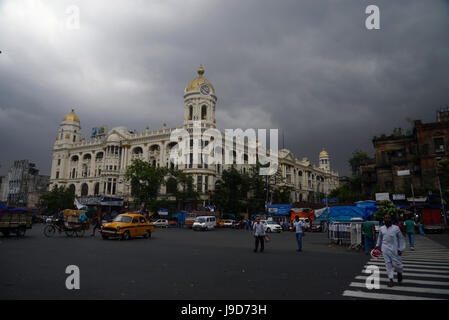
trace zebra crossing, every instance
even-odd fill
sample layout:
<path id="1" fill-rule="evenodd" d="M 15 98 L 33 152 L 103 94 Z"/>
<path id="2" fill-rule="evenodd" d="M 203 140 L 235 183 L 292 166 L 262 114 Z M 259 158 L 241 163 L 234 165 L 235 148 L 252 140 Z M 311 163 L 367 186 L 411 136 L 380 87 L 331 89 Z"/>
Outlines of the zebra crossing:
<path id="1" fill-rule="evenodd" d="M 407 243 L 407 248 L 403 255 L 403 281 L 399 284 L 395 277 L 395 284 L 392 288 L 387 286 L 388 280 L 385 266 L 383 258 L 371 258 L 364 267 L 361 274 L 357 275 L 342 295 L 347 298 L 360 299 L 408 300 L 445 300 L 449 299 L 449 249 L 424 236 L 415 235 L 415 251 L 411 251 L 408 246 L 408 239 L 406 239 Z M 380 277 L 379 281 L 380 289 L 368 289 L 367 282 L 372 282 L 372 270 L 375 266 L 379 273 Z"/>

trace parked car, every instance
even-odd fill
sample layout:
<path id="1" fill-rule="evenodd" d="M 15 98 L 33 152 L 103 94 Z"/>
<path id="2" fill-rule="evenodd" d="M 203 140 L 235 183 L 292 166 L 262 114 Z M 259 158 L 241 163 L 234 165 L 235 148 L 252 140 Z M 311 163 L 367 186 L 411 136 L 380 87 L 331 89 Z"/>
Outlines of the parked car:
<path id="1" fill-rule="evenodd" d="M 168 228 L 169 224 L 167 219 L 158 219 L 152 223 L 155 225 L 153 226 L 158 227 L 163 227 Z"/>
<path id="2" fill-rule="evenodd" d="M 312 233 L 313 232 L 321 232 L 322 230 L 322 225 L 320 221 L 312 221 L 311 226 Z"/>
<path id="3" fill-rule="evenodd" d="M 272 221 L 261 220 L 261 221 L 264 225 L 265 232 L 271 233 L 269 232 L 276 232 L 280 233 L 282 231 L 282 227 L 278 224 L 276 222 Z"/>
<path id="4" fill-rule="evenodd" d="M 154 231 L 154 227 L 153 223 L 148 222 L 146 218 L 142 214 L 128 213 L 117 215 L 112 222 L 103 224 L 100 230 L 103 239 L 114 238 L 119 238 L 123 240 L 127 240 L 133 237 L 142 236 L 149 239 Z"/>
<path id="5" fill-rule="evenodd" d="M 230 228 L 233 226 L 234 222 L 234 220 L 230 219 L 223 219 L 225 220 L 221 220 L 223 221 L 223 225 L 221 226 L 225 227 Z"/>
<path id="6" fill-rule="evenodd" d="M 215 229 L 216 224 L 216 220 L 215 216 L 200 216 L 196 218 L 195 221 L 192 226 L 193 230 L 202 230 L 204 231 L 211 230 Z"/>

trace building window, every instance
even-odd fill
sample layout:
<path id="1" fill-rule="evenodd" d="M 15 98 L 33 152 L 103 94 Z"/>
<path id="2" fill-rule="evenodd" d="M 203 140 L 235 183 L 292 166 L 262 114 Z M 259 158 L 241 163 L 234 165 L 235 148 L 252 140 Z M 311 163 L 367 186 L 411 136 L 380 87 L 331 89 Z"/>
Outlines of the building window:
<path id="1" fill-rule="evenodd" d="M 435 153 L 441 153 L 445 152 L 444 139 L 442 138 L 435 138 L 434 141 Z"/>
<path id="2" fill-rule="evenodd" d="M 61 159 L 58 159 L 57 165 L 60 166 L 61 162 Z"/>
<path id="3" fill-rule="evenodd" d="M 59 179 L 59 171 L 57 171 L 56 174 L 56 179 Z"/>
<path id="4" fill-rule="evenodd" d="M 199 175 L 197 177 L 197 190 L 198 192 L 202 192 L 202 177 L 203 176 Z"/>
<path id="5" fill-rule="evenodd" d="M 205 191 L 206 193 L 209 189 L 209 181 L 208 176 L 205 176 Z"/>
<path id="6" fill-rule="evenodd" d="M 189 113 L 188 120 L 192 120 L 193 118 L 193 107 L 191 106 L 189 106 Z"/>
<path id="7" fill-rule="evenodd" d="M 201 118 L 202 120 L 206 120 L 207 118 L 207 106 L 205 105 L 202 106 L 201 114 Z"/>

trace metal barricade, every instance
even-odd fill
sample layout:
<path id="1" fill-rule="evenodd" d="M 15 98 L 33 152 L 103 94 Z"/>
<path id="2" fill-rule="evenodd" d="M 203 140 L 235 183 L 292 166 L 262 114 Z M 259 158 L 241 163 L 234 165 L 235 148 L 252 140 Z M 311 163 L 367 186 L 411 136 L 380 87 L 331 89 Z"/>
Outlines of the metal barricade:
<path id="1" fill-rule="evenodd" d="M 350 249 L 354 249 L 359 250 L 362 245 L 362 224 L 359 222 L 333 222 L 329 224 L 329 229 L 328 236 L 330 241 L 339 245 L 346 246 Z"/>

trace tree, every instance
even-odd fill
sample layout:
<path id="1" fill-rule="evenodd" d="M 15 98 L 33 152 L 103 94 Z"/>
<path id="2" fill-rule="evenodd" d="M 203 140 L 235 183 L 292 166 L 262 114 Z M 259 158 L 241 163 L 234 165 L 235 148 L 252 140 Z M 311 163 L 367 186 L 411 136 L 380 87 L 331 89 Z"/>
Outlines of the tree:
<path id="1" fill-rule="evenodd" d="M 164 183 L 164 179 L 168 172 L 167 168 L 153 166 L 148 162 L 137 159 L 132 161 L 132 164 L 126 169 L 125 178 L 131 183 L 131 195 L 140 203 L 144 203 L 145 206 L 157 200 L 158 195 L 160 194 L 160 188 Z"/>
<path id="2" fill-rule="evenodd" d="M 227 212 L 238 213 L 245 210 L 248 204 L 249 180 L 248 174 L 242 174 L 236 170 L 234 166 L 222 172 L 221 179 L 216 182 L 215 189 L 212 199 L 213 201 L 222 212 Z"/>
<path id="3" fill-rule="evenodd" d="M 388 200 L 386 200 L 380 202 L 378 209 L 375 213 L 375 219 L 381 221 L 379 220 L 383 220 L 385 215 L 388 214 L 394 219 L 394 218 L 398 218 L 403 215 L 404 211 L 401 209 L 395 206 L 392 201 Z"/>
<path id="4" fill-rule="evenodd" d="M 360 166 L 368 164 L 372 160 L 366 152 L 359 150 L 355 150 L 352 155 L 352 156 L 348 161 L 351 168 L 352 174 L 354 176 L 359 176 L 360 174 Z"/>
<path id="5" fill-rule="evenodd" d="M 184 202 L 188 200 L 196 200 L 199 196 L 198 192 L 194 188 L 194 182 L 192 176 L 187 174 L 180 170 L 176 169 L 170 169 L 168 173 L 169 177 L 166 183 L 167 188 L 167 192 L 173 194 L 176 198 L 177 202 L 178 201 Z"/>
<path id="6" fill-rule="evenodd" d="M 69 209 L 73 209 L 74 207 L 75 194 L 74 194 L 73 190 L 67 189 L 63 187 L 54 186 L 54 188 L 50 191 L 48 191 L 41 195 L 39 202 L 39 208 L 47 213 L 56 214 L 58 213 L 58 210 Z"/>

